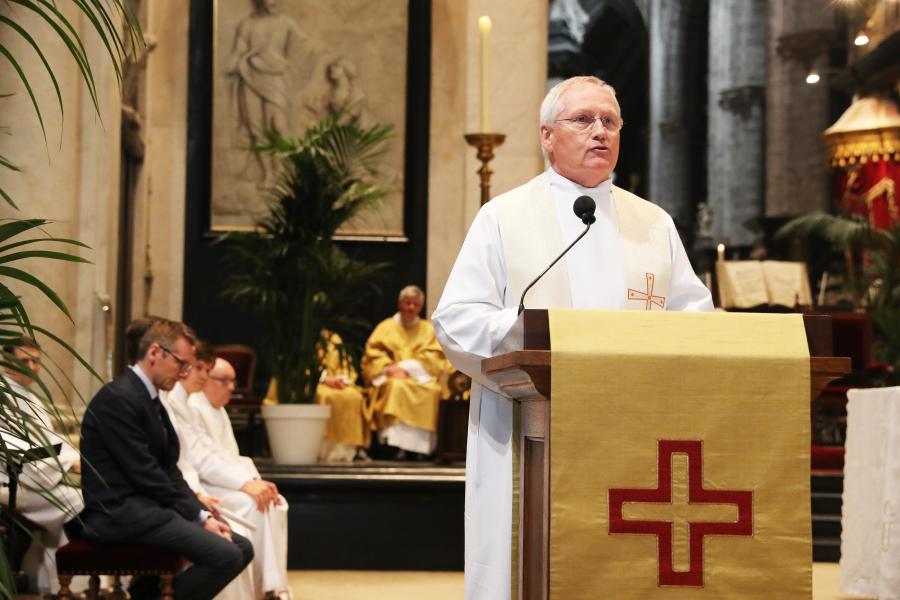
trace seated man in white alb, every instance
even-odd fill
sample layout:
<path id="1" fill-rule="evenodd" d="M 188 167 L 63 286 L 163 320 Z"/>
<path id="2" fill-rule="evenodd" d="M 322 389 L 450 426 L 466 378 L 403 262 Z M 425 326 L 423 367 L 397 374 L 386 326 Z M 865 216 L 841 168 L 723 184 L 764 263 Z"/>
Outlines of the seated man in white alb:
<path id="1" fill-rule="evenodd" d="M 441 393 L 440 377 L 450 367 L 436 339 L 434 329 L 430 321 L 420 318 L 425 299 L 424 293 L 415 285 L 403 287 L 398 298 L 398 312 L 377 325 L 367 342 L 361 365 L 364 378 L 369 387 L 370 403 L 367 416 L 379 433 L 381 442 L 408 452 L 428 455 L 435 449 L 437 418 Z"/>
<path id="2" fill-rule="evenodd" d="M 233 367 L 222 358 L 216 358 L 203 389 L 191 389 L 185 405 L 190 406 L 195 426 L 202 431 L 203 446 L 210 446 L 216 457 L 215 467 L 210 459 L 196 464 L 204 487 L 212 494 L 220 499 L 224 507 L 255 527 L 251 537 L 256 555 L 254 565 L 263 591 L 290 596 L 287 580 L 287 502 L 279 493 L 274 483 L 261 479 L 252 459 L 240 455 L 230 422 L 224 409 L 212 410 L 212 405 L 224 406 L 234 390 L 235 374 Z"/>
<path id="3" fill-rule="evenodd" d="M 194 420 L 186 401 L 188 390 L 201 388 L 207 379 L 214 357 L 206 344 L 198 342 L 196 346 L 195 362 L 185 379 L 169 392 L 160 391 L 160 400 L 168 415 L 179 438 L 180 454 L 177 465 L 185 481 L 201 502 L 218 517 L 225 517 L 233 531 L 251 540 L 254 532 L 252 528 L 221 513 L 221 500 L 209 494 L 200 481 L 200 476 L 190 458 L 189 449 L 196 446 L 200 446 L 193 451 L 195 455 L 202 454 L 205 435 Z M 245 600 L 259 597 L 258 586 L 255 575 L 256 567 L 255 561 L 249 565 L 223 589 L 216 596 L 216 600 Z"/>
<path id="4" fill-rule="evenodd" d="M 66 474 L 80 472 L 80 454 L 54 431 L 52 419 L 44 403 L 31 389 L 33 380 L 27 369 L 37 376 L 41 367 L 41 350 L 32 339 L 22 338 L 17 344 L 3 349 L 22 364 L 6 367 L 0 389 L 15 402 L 20 412 L 28 416 L 17 418 L 8 413 L 0 429 L 0 434 L 8 447 L 30 448 L 40 446 L 62 444 L 58 456 L 26 463 L 18 480 L 16 511 L 43 529 L 41 539 L 43 551 L 35 567 L 37 588 L 43 593 L 55 593 L 59 590 L 55 558 L 56 549 L 67 542 L 62 526 L 77 515 L 84 507 L 81 491 L 69 482 Z M 3 506 L 8 504 L 7 489 L 8 477 L 6 468 L 4 464 L 0 468 L 0 483 L 4 485 Z"/>

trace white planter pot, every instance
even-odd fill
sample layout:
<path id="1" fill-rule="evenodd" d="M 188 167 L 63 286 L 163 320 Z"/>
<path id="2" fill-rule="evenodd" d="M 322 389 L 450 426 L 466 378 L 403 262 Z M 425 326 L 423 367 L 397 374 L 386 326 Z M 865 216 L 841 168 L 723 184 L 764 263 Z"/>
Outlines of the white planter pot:
<path id="1" fill-rule="evenodd" d="M 314 404 L 288 404 L 286 405 L 263 405 L 261 409 L 274 461 L 279 464 L 309 464 L 317 462 L 319 448 L 324 434 L 324 430 L 331 413 L 331 406 Z"/>

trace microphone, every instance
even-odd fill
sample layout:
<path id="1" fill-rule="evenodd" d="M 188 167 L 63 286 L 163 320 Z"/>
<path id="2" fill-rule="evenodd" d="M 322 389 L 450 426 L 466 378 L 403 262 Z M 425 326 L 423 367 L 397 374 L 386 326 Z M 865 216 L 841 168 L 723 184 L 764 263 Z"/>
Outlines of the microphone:
<path id="1" fill-rule="evenodd" d="M 594 215 L 596 207 L 595 201 L 591 197 L 584 195 L 576 199 L 573 205 L 573 210 L 576 216 L 586 225 L 593 224 L 596 220 Z"/>
<path id="2" fill-rule="evenodd" d="M 596 220 L 594 214 L 596 207 L 595 201 L 586 194 L 577 198 L 573 205 L 573 212 L 586 226 L 585 230 L 540 274 L 526 287 L 521 296 L 517 314 L 521 314 L 525 308 L 524 303 L 525 295 L 575 244 L 586 235 L 592 225 Z"/>

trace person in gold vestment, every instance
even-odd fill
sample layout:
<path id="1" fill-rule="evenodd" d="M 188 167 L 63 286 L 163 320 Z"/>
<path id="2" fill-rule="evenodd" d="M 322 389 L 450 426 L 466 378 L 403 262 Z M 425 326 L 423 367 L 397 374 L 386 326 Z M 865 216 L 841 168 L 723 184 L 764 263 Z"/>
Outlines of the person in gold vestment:
<path id="1" fill-rule="evenodd" d="M 440 377 L 450 367 L 436 339 L 432 323 L 419 317 L 425 298 L 421 289 L 411 285 L 402 289 L 398 298 L 398 312 L 377 325 L 367 342 L 361 366 L 370 397 L 368 412 L 382 442 L 407 452 L 429 454 L 434 450 L 438 411 L 441 394 Z"/>
<path id="2" fill-rule="evenodd" d="M 365 415 L 365 400 L 363 390 L 355 383 L 358 375 L 348 356 L 338 351 L 342 341 L 338 334 L 332 333 L 329 338 L 322 362 L 324 368 L 321 380 L 317 387 L 316 396 L 317 403 L 330 405 L 332 409 L 331 416 L 326 425 L 325 436 L 320 452 L 320 458 L 325 462 L 352 461 L 359 450 L 369 447 L 370 432 Z"/>
<path id="3" fill-rule="evenodd" d="M 324 352 L 321 357 L 321 363 L 323 367 L 322 377 L 316 389 L 316 403 L 332 406 L 331 415 L 326 425 L 323 443 L 319 451 L 319 459 L 325 462 L 349 462 L 358 457 L 365 458 L 364 449 L 370 446 L 370 431 L 365 412 L 365 393 L 356 383 L 358 375 L 349 355 L 340 352 L 339 348 L 343 343 L 340 335 L 323 330 L 322 334 L 328 341 Z M 273 378 L 270 383 L 264 403 L 269 404 L 277 404 L 277 380 Z"/>

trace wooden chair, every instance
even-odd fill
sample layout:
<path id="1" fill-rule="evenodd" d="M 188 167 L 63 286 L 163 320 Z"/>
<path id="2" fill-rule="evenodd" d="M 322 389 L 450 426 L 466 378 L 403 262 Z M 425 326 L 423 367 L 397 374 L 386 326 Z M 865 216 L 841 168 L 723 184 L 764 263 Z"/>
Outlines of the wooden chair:
<path id="1" fill-rule="evenodd" d="M 448 398 L 441 400 L 439 407 L 436 442 L 435 459 L 439 462 L 456 462 L 465 460 L 468 426 L 468 419 L 469 407 L 468 392 L 471 386 L 471 379 L 460 371 L 455 370 L 449 374 L 447 382 Z"/>
<path id="2" fill-rule="evenodd" d="M 235 392 L 235 396 L 253 396 L 253 381 L 257 358 L 255 350 L 249 346 L 238 344 L 217 345 L 214 349 L 216 356 L 225 359 L 234 367 L 236 375 Z"/>
<path id="3" fill-rule="evenodd" d="M 186 560 L 180 555 L 157 549 L 123 545 L 97 544 L 81 539 L 75 539 L 59 549 L 56 554 L 57 570 L 60 585 L 59 600 L 69 600 L 74 598 L 70 588 L 72 577 L 78 575 L 87 575 L 91 579 L 87 599 L 95 600 L 99 599 L 99 575 L 114 575 L 114 584 L 113 593 L 115 598 L 126 599 L 119 578 L 124 575 L 138 576 L 151 575 L 159 576 L 161 581 L 161 600 L 174 600 L 173 580 L 186 564 Z"/>
<path id="4" fill-rule="evenodd" d="M 237 344 L 215 346 L 214 350 L 215 354 L 231 363 L 235 370 L 235 390 L 231 400 L 226 408 L 242 455 L 253 456 L 262 456 L 267 454 L 267 441 L 260 413 L 262 397 L 254 393 L 254 376 L 257 358 L 255 350 L 249 346 Z"/>

